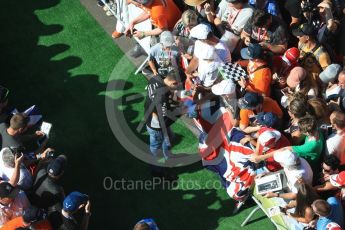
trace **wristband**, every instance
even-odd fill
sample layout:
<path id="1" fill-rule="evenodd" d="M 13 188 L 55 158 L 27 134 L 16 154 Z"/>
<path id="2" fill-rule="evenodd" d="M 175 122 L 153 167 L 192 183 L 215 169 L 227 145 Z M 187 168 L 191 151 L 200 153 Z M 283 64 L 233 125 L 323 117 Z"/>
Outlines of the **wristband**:
<path id="1" fill-rule="evenodd" d="M 281 194 L 277 193 L 277 197 L 280 197 L 280 195 Z"/>

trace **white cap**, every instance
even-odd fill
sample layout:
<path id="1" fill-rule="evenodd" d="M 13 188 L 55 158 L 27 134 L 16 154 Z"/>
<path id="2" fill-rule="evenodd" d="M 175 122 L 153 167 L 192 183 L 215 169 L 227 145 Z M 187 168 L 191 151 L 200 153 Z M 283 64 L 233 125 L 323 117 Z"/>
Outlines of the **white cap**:
<path id="1" fill-rule="evenodd" d="M 327 84 L 330 82 L 332 82 L 332 83 L 337 79 L 338 75 L 342 68 L 339 64 L 331 64 L 322 71 L 319 75 L 320 80 L 324 83 Z"/>
<path id="2" fill-rule="evenodd" d="M 174 43 L 174 39 L 173 34 L 169 31 L 163 31 L 160 35 L 160 43 L 165 47 L 171 47 Z"/>
<path id="3" fill-rule="evenodd" d="M 258 141 L 263 147 L 266 147 L 270 145 L 274 142 L 275 144 L 281 137 L 281 133 L 279 131 L 275 130 L 268 130 L 266 131 L 265 131 L 259 136 Z"/>
<path id="4" fill-rule="evenodd" d="M 222 80 L 222 81 L 214 85 L 213 85 L 211 89 L 213 94 L 218 95 L 225 95 L 234 94 L 235 96 L 236 86 L 231 79 L 227 79 L 226 80 Z"/>
<path id="5" fill-rule="evenodd" d="M 190 33 L 190 37 L 193 38 L 203 40 L 205 40 L 210 32 L 211 32 L 211 28 L 208 25 L 204 24 L 199 24 L 191 29 Z"/>
<path id="6" fill-rule="evenodd" d="M 331 8 L 329 3 L 327 1 L 323 1 L 317 5 L 319 6 L 317 7 L 330 8 Z"/>
<path id="7" fill-rule="evenodd" d="M 298 158 L 291 150 L 285 150 L 283 151 L 279 151 L 275 152 L 273 157 L 276 162 L 280 163 L 283 167 L 287 167 L 295 165 Z"/>

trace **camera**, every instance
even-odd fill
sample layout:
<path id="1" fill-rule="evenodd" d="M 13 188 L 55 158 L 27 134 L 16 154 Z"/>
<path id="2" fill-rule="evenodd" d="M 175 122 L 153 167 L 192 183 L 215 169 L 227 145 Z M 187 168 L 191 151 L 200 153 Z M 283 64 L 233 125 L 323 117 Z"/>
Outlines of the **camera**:
<path id="1" fill-rule="evenodd" d="M 47 158 L 54 158 L 55 154 L 55 152 L 53 151 L 48 151 L 46 155 Z"/>
<path id="2" fill-rule="evenodd" d="M 25 147 L 21 146 L 17 146 L 19 147 L 9 147 L 9 148 L 13 154 L 14 155 L 17 157 L 20 157 L 23 152 L 25 151 Z"/>
<path id="3" fill-rule="evenodd" d="M 301 5 L 301 10 L 303 13 L 306 12 L 313 12 L 317 10 L 317 5 L 315 3 L 308 0 L 307 1 L 303 1 Z"/>

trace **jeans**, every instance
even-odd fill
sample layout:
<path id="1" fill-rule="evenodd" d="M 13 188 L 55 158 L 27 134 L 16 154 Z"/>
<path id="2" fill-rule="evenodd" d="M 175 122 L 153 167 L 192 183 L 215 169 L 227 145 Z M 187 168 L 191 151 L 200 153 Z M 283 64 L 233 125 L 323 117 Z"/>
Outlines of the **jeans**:
<path id="1" fill-rule="evenodd" d="M 150 150 L 153 156 L 157 158 L 158 158 L 158 154 L 159 150 L 162 150 L 163 155 L 166 160 L 170 157 L 171 153 L 170 154 L 171 144 L 170 142 L 172 137 L 172 132 L 169 126 L 167 129 L 168 134 L 165 138 L 162 130 L 158 131 L 150 128 L 151 127 L 146 126 L 148 133 L 150 137 Z"/>

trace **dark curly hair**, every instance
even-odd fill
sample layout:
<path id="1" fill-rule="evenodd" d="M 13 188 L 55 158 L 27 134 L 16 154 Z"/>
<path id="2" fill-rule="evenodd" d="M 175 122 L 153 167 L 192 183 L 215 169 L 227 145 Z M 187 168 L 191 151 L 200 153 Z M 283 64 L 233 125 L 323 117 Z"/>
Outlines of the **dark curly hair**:
<path id="1" fill-rule="evenodd" d="M 253 25 L 258 27 L 262 27 L 267 24 L 267 22 L 271 17 L 271 15 L 265 11 L 260 9 L 255 9 L 255 10 L 252 17 L 252 21 Z"/>

